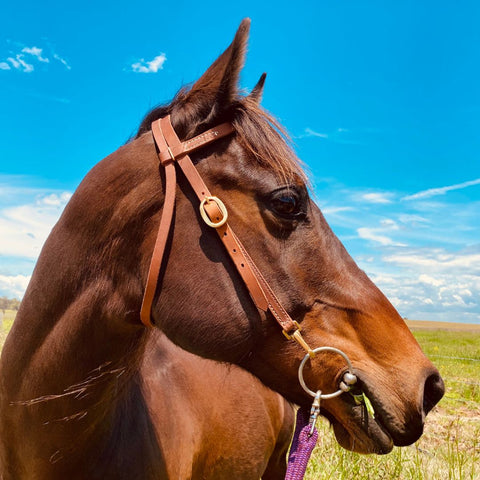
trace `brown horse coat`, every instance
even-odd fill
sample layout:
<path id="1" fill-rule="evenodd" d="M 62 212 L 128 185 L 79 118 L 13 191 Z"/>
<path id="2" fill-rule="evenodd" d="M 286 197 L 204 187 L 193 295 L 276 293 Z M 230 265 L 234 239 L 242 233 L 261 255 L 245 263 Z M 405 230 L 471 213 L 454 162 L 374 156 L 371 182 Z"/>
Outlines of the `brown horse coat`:
<path id="1" fill-rule="evenodd" d="M 51 395 L 9 405 L 13 418 L 20 418 L 14 414 L 20 410 L 21 423 L 10 424 L 3 419 L 0 440 L 8 455 L 1 465 L 2 479 L 140 479 L 144 480 L 164 478 L 177 479 L 203 478 L 220 479 L 283 479 L 286 468 L 286 453 L 290 442 L 294 421 L 292 406 L 250 374 L 236 366 L 200 358 L 177 347 L 158 331 L 152 331 L 148 338 L 138 372 L 133 375 L 128 366 L 120 368 L 104 365 L 92 372 L 88 378 L 59 395 Z M 114 386 L 110 384 L 108 405 L 84 406 L 113 379 Z M 65 416 L 72 403 L 78 411 Z M 26 434 L 28 442 L 16 442 Z M 34 420 L 40 413 L 42 421 Z"/>
<path id="2" fill-rule="evenodd" d="M 269 469 L 268 457 L 279 466 L 291 420 L 289 407 L 236 367 L 215 366 L 186 355 L 183 360 L 163 345 L 162 335 L 145 329 L 138 318 L 164 197 L 164 176 L 149 129 L 152 121 L 168 114 L 181 141 L 223 122 L 232 122 L 236 133 L 192 154 L 196 167 L 211 191 L 225 202 L 233 229 L 291 317 L 302 325 L 302 334 L 313 348 L 327 344 L 348 353 L 358 379 L 357 390 L 368 394 L 376 411 L 373 419 L 347 394 L 322 402 L 322 413 L 332 422 L 337 439 L 344 447 L 364 453 L 387 453 L 396 445 L 410 445 L 422 434 L 425 417 L 442 396 L 445 388 L 438 372 L 426 357 L 396 310 L 347 253 L 308 194 L 304 173 L 273 119 L 258 106 L 259 89 L 251 98 L 240 95 L 237 83 L 245 52 L 249 22 L 243 21 L 231 45 L 190 89 L 183 89 L 169 105 L 153 110 L 141 125 L 137 137 L 95 166 L 81 183 L 46 242 L 0 359 L 0 468 L 4 480 L 109 478 L 114 479 L 185 478 L 257 478 L 264 468 L 278 473 L 282 467 Z M 151 314 L 157 328 L 177 345 L 199 356 L 240 365 L 292 402 L 308 407 L 312 399 L 298 385 L 297 370 L 305 352 L 296 344 L 286 340 L 271 314 L 257 309 L 216 234 L 199 219 L 198 201 L 185 181 L 179 175 L 175 221 Z M 339 355 L 323 355 L 311 360 L 303 372 L 308 385 L 315 391 L 329 392 L 337 389 L 346 367 Z"/>

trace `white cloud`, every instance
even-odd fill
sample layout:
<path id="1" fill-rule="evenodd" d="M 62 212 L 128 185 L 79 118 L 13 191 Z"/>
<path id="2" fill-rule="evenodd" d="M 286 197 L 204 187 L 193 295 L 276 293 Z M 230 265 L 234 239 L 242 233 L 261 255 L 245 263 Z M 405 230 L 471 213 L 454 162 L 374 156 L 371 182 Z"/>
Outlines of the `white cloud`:
<path id="1" fill-rule="evenodd" d="M 19 275 L 10 276 L 4 275 L 0 275 L 0 290 L 1 294 L 10 298 L 22 298 L 27 287 L 30 280 L 31 276 Z"/>
<path id="2" fill-rule="evenodd" d="M 53 193 L 45 196 L 39 200 L 39 204 L 42 204 L 54 206 L 61 206 L 66 204 L 71 197 L 71 193 L 69 192 L 64 192 L 60 194 Z"/>
<path id="3" fill-rule="evenodd" d="M 443 280 L 436 278 L 430 276 L 425 274 L 421 274 L 419 277 L 420 282 L 428 285 L 432 285 L 436 287 L 437 287 L 444 284 Z"/>
<path id="4" fill-rule="evenodd" d="M 143 59 L 131 65 L 132 71 L 139 73 L 155 73 L 159 70 L 163 69 L 163 66 L 167 58 L 164 52 L 160 54 L 150 61 L 146 61 Z"/>
<path id="5" fill-rule="evenodd" d="M 53 58 L 57 60 L 61 63 L 69 70 L 71 70 L 71 67 L 65 59 L 61 57 L 57 54 L 55 53 L 53 56 Z"/>
<path id="6" fill-rule="evenodd" d="M 398 218 L 401 223 L 406 224 L 410 224 L 416 226 L 419 224 L 427 224 L 431 222 L 427 219 L 419 215 L 413 214 L 400 214 Z"/>
<path id="7" fill-rule="evenodd" d="M 376 129 L 361 128 L 353 129 L 340 127 L 328 130 L 327 132 L 323 132 L 306 127 L 302 133 L 293 137 L 299 139 L 313 137 L 325 139 L 334 143 L 349 145 L 364 145 L 366 140 Z"/>
<path id="8" fill-rule="evenodd" d="M 12 64 L 13 67 L 19 69 L 21 68 L 21 64 L 15 59 L 11 57 L 8 57 L 7 60 L 8 61 Z"/>
<path id="9" fill-rule="evenodd" d="M 371 203 L 384 204 L 388 204 L 392 203 L 391 197 L 393 196 L 392 193 L 386 192 L 372 192 L 370 193 L 365 193 L 360 195 L 359 197 L 363 200 Z"/>
<path id="10" fill-rule="evenodd" d="M 407 202 L 398 201 L 402 196 L 399 192 L 382 190 L 350 188 L 333 181 L 323 182 L 316 192 L 321 204 L 326 205 L 322 210 L 340 239 L 362 268 L 383 291 L 402 315 L 414 319 L 474 322 L 480 323 L 480 201 L 476 200 L 477 189 L 468 191 L 472 198 L 468 199 L 466 195 L 456 199 L 454 204 L 448 197 L 439 202 L 436 198 Z M 386 193 L 386 198 L 391 203 L 376 203 L 362 197 L 370 193 Z"/>
<path id="11" fill-rule="evenodd" d="M 39 61 L 45 63 L 49 63 L 50 59 L 43 57 L 42 56 L 43 49 L 33 46 L 35 47 L 28 48 L 30 47 L 24 47 L 22 50 L 23 53 L 29 54 L 36 57 Z"/>
<path id="12" fill-rule="evenodd" d="M 377 229 L 365 227 L 357 228 L 357 233 L 360 238 L 373 241 L 380 244 L 380 245 L 387 246 L 395 245 L 395 242 L 390 238 L 384 235 L 379 234 Z"/>
<path id="13" fill-rule="evenodd" d="M 35 69 L 35 63 L 42 63 L 49 64 L 50 60 L 49 56 L 44 53 L 44 49 L 36 46 L 28 47 L 27 46 L 22 48 L 20 52 L 13 55 L 0 62 L 0 70 L 10 70 L 14 69 L 26 73 L 32 73 Z M 71 69 L 70 65 L 62 58 L 57 54 L 50 50 L 50 54 L 53 58 L 61 63 L 69 70 Z"/>
<path id="14" fill-rule="evenodd" d="M 352 207 L 346 206 L 327 206 L 322 208 L 322 213 L 325 215 L 331 215 L 343 212 L 348 212 L 356 210 Z"/>
<path id="15" fill-rule="evenodd" d="M 44 243 L 51 229 L 58 219 L 64 207 L 71 195 L 69 192 L 46 194 L 38 197 L 32 202 L 6 207 L 0 210 L 0 230 L 2 234 L 0 238 L 0 255 L 8 257 L 9 256 L 33 259 L 37 258 Z"/>
<path id="16" fill-rule="evenodd" d="M 414 194 L 403 197 L 402 200 L 414 200 L 433 197 L 434 196 L 443 195 L 450 191 L 462 189 L 480 184 L 480 178 L 473 180 L 469 181 L 458 184 L 437 188 L 428 189 Z"/>
<path id="17" fill-rule="evenodd" d="M 428 251 L 417 253 L 399 253 L 383 257 L 383 260 L 388 263 L 392 263 L 403 266 L 416 268 L 421 267 L 427 268 L 431 271 L 436 272 L 444 272 L 453 274 L 455 272 L 461 273 L 461 269 L 468 269 L 468 271 L 480 274 L 480 253 L 463 253 L 458 254 L 446 252 L 442 250 L 435 253 L 429 253 Z"/>
<path id="18" fill-rule="evenodd" d="M 392 233 L 398 231 L 399 227 L 397 223 L 393 220 L 389 218 L 380 219 L 380 227 L 361 227 L 356 230 L 359 238 L 372 241 L 377 243 L 383 246 L 390 246 L 405 247 L 406 245 L 393 240 L 391 237 L 386 235 L 388 233 Z"/>
<path id="19" fill-rule="evenodd" d="M 371 267 L 381 269 L 380 273 L 371 275 L 373 279 L 392 301 L 402 314 L 410 318 L 453 321 L 457 320 L 475 322 L 480 322 L 480 246 L 476 246 L 475 251 L 467 250 L 454 253 L 440 249 L 422 248 L 412 249 L 408 252 L 385 256 L 381 259 L 385 262 Z M 383 274 L 383 269 L 391 273 Z"/>
<path id="20" fill-rule="evenodd" d="M 24 59 L 24 55 L 22 54 L 17 54 L 15 58 L 11 57 L 8 57 L 7 60 L 15 69 L 28 73 L 32 72 L 34 70 L 34 66 L 31 64 L 27 63 Z"/>
<path id="21" fill-rule="evenodd" d="M 398 225 L 394 220 L 387 218 L 380 220 L 380 223 L 382 226 L 391 230 L 397 230 L 399 229 Z"/>
<path id="22" fill-rule="evenodd" d="M 329 135 L 325 133 L 321 133 L 313 130 L 312 129 L 307 127 L 308 128 L 305 128 L 304 134 L 299 137 L 301 138 L 308 137 L 312 137 L 325 138 L 325 139 L 329 138 Z"/>

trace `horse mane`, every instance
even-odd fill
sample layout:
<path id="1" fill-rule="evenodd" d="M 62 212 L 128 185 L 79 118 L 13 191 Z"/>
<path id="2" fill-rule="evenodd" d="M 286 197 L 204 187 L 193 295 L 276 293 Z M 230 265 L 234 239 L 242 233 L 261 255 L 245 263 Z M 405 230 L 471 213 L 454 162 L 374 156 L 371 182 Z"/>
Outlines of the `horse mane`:
<path id="1" fill-rule="evenodd" d="M 281 180 L 288 182 L 300 177 L 305 184 L 309 183 L 303 164 L 294 152 L 291 140 L 287 132 L 273 116 L 261 107 L 256 99 L 249 96 L 240 96 L 220 115 L 213 121 L 206 123 L 191 115 L 198 109 L 189 105 L 187 109 L 183 108 L 189 89 L 184 87 L 177 94 L 171 103 L 153 108 L 143 119 L 134 138 L 138 137 L 151 130 L 151 122 L 168 115 L 172 115 L 172 122 L 181 140 L 184 141 L 220 123 L 231 122 L 236 130 L 238 140 L 247 152 L 262 166 L 276 174 Z"/>

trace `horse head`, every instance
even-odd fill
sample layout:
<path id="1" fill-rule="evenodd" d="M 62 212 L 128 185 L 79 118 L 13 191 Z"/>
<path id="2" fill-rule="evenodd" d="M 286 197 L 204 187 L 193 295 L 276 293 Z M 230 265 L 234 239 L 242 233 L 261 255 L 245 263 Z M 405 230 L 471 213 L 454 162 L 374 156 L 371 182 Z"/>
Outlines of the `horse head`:
<path id="1" fill-rule="evenodd" d="M 308 180 L 277 121 L 259 106 L 265 75 L 249 95 L 241 95 L 237 83 L 244 60 L 249 28 L 249 21 L 243 21 L 232 43 L 192 87 L 182 89 L 170 104 L 152 110 L 143 121 L 135 138 L 92 170 L 69 204 L 60 223 L 73 240 L 76 227 L 87 231 L 103 254 L 92 254 L 91 271 L 87 272 L 80 258 L 74 267 L 84 272 L 79 281 L 85 281 L 85 276 L 103 275 L 107 300 L 108 318 L 118 318 L 140 330 L 139 311 L 164 200 L 165 172 L 159 161 L 150 129 L 153 121 L 169 115 L 175 132 L 182 142 L 226 121 L 233 126 L 234 132 L 190 154 L 201 177 L 214 195 L 221 199 L 228 212 L 228 220 L 245 249 L 291 318 L 301 326 L 303 338 L 313 348 L 323 346 L 339 348 L 349 356 L 358 380 L 353 389 L 366 394 L 374 406 L 375 417 L 365 415 L 364 406 L 356 404 L 354 396 L 347 393 L 322 402 L 321 411 L 331 422 L 340 445 L 358 452 L 387 453 L 395 445 L 410 445 L 422 434 L 425 416 L 442 397 L 444 389 L 440 374 L 427 359 L 397 311 L 348 254 L 309 195 Z M 297 371 L 305 353 L 297 343 L 286 340 L 270 312 L 257 308 L 214 229 L 201 220 L 196 195 L 184 176 L 179 172 L 174 222 L 169 236 L 151 312 L 152 323 L 178 345 L 198 355 L 240 365 L 258 376 L 265 384 L 299 405 L 309 405 L 312 399 L 298 384 Z M 305 381 L 313 391 L 330 392 L 336 390 L 347 368 L 340 355 L 326 352 L 310 359 L 304 370 Z M 84 249 L 87 241 L 75 238 L 77 249 Z M 62 252 L 65 243 L 56 245 Z"/>

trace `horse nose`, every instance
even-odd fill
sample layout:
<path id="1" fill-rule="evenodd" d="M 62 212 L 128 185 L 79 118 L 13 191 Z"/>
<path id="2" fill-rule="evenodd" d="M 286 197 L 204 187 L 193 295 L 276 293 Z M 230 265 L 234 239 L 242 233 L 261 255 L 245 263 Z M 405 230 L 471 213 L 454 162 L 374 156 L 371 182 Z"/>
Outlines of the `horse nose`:
<path id="1" fill-rule="evenodd" d="M 424 391 L 423 403 L 423 407 L 424 415 L 427 415 L 432 409 L 440 400 L 443 396 L 445 392 L 445 388 L 443 380 L 437 370 L 428 376 L 425 382 Z"/>

